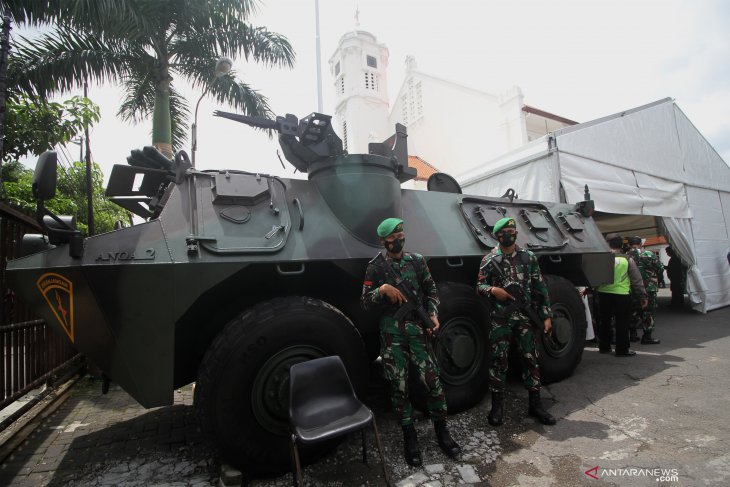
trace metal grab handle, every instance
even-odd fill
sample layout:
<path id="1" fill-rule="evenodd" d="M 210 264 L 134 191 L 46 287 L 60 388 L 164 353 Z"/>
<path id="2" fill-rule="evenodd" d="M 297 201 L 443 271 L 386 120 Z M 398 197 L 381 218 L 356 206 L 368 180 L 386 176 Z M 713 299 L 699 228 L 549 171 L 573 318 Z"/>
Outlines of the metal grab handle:
<path id="1" fill-rule="evenodd" d="M 299 230 L 302 231 L 304 226 L 304 217 L 303 212 L 302 205 L 299 199 L 297 198 L 293 198 L 292 202 L 297 208 L 299 212 L 300 221 L 299 226 Z"/>
<path id="2" fill-rule="evenodd" d="M 281 267 L 281 263 L 276 265 L 276 270 L 278 274 L 286 276 L 289 275 L 302 275 L 305 271 L 305 263 L 299 263 L 300 268 L 293 270 L 285 270 Z M 296 263 L 288 263 L 288 265 L 292 265 Z"/>
<path id="3" fill-rule="evenodd" d="M 549 260 L 554 263 L 561 263 L 562 261 L 562 256 L 560 255 L 552 255 L 548 256 Z"/>
<path id="4" fill-rule="evenodd" d="M 452 268 L 463 267 L 464 263 L 462 257 L 457 257 L 459 258 L 447 258 L 446 261 L 447 266 Z"/>

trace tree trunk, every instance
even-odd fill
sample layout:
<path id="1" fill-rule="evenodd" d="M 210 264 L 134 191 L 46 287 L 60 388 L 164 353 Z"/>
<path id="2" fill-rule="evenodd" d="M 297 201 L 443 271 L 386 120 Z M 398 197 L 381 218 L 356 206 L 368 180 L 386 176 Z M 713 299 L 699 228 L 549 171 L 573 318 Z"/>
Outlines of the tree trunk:
<path id="1" fill-rule="evenodd" d="M 174 157 L 172 146 L 171 120 L 170 109 L 170 102 L 169 81 L 164 81 L 156 87 L 154 108 L 153 115 L 153 133 L 152 131 L 153 144 L 161 153 L 170 159 Z"/>

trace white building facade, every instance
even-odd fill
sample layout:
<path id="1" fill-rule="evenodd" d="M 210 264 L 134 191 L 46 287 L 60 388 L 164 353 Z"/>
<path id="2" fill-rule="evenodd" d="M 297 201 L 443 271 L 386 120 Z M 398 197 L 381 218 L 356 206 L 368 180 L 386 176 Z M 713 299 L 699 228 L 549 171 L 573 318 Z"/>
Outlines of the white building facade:
<path id="1" fill-rule="evenodd" d="M 334 129 L 342 138 L 345 149 L 351 153 L 367 153 L 369 142 L 381 142 L 392 134 L 393 129 L 388 126 L 389 105 L 387 71 L 389 53 L 386 45 L 378 43 L 375 36 L 366 31 L 356 30 L 343 35 L 334 54 L 329 61 L 330 71 L 334 79 L 335 99 L 335 110 Z"/>
<path id="2" fill-rule="evenodd" d="M 540 137 L 549 132 L 576 123 L 571 121 L 525 105 L 522 91 L 516 86 L 496 95 L 419 71 L 413 57 L 407 57 L 404 81 L 392 104 L 387 89 L 388 48 L 369 32 L 356 30 L 343 35 L 329 63 L 336 94 L 334 126 L 349 153 L 367 153 L 368 142 L 380 142 L 392 135 L 396 122 L 407 126 L 409 154 L 416 156 L 442 171 L 456 176 Z"/>

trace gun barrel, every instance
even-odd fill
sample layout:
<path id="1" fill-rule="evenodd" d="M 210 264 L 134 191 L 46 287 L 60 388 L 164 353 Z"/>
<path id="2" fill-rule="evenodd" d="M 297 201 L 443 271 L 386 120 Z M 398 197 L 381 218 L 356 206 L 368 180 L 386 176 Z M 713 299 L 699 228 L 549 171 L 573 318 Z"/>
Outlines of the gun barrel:
<path id="1" fill-rule="evenodd" d="M 256 116 L 247 116 L 239 114 L 222 111 L 214 111 L 213 115 L 216 116 L 229 119 L 255 127 L 266 129 L 273 129 L 278 130 L 279 126 L 277 122 L 264 117 Z"/>

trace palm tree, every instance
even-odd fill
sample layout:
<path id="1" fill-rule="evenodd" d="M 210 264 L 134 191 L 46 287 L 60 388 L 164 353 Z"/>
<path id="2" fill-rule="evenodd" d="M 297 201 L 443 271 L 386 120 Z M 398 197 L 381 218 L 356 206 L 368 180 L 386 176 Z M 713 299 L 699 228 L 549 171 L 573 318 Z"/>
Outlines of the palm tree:
<path id="1" fill-rule="evenodd" d="M 292 67 L 295 57 L 292 47 L 285 37 L 248 23 L 248 19 L 256 10 L 259 0 L 46 0 L 3 0 L 17 20 L 30 23 L 53 22 L 55 27 L 33 40 L 21 37 L 10 64 L 10 83 L 19 91 L 43 97 L 80 87 L 87 81 L 120 83 L 127 92 L 117 114 L 125 120 L 138 122 L 152 116 L 153 124 L 152 133 L 153 145 L 170 158 L 186 138 L 189 114 L 188 104 L 173 84 L 175 77 L 186 79 L 197 89 L 205 89 L 221 103 L 228 103 L 249 115 L 270 115 L 267 99 L 247 84 L 236 80 L 234 70 L 217 79 L 214 74 L 214 64 L 219 57 L 242 57 L 267 66 Z M 37 8 L 38 3 L 45 4 L 43 9 Z"/>

